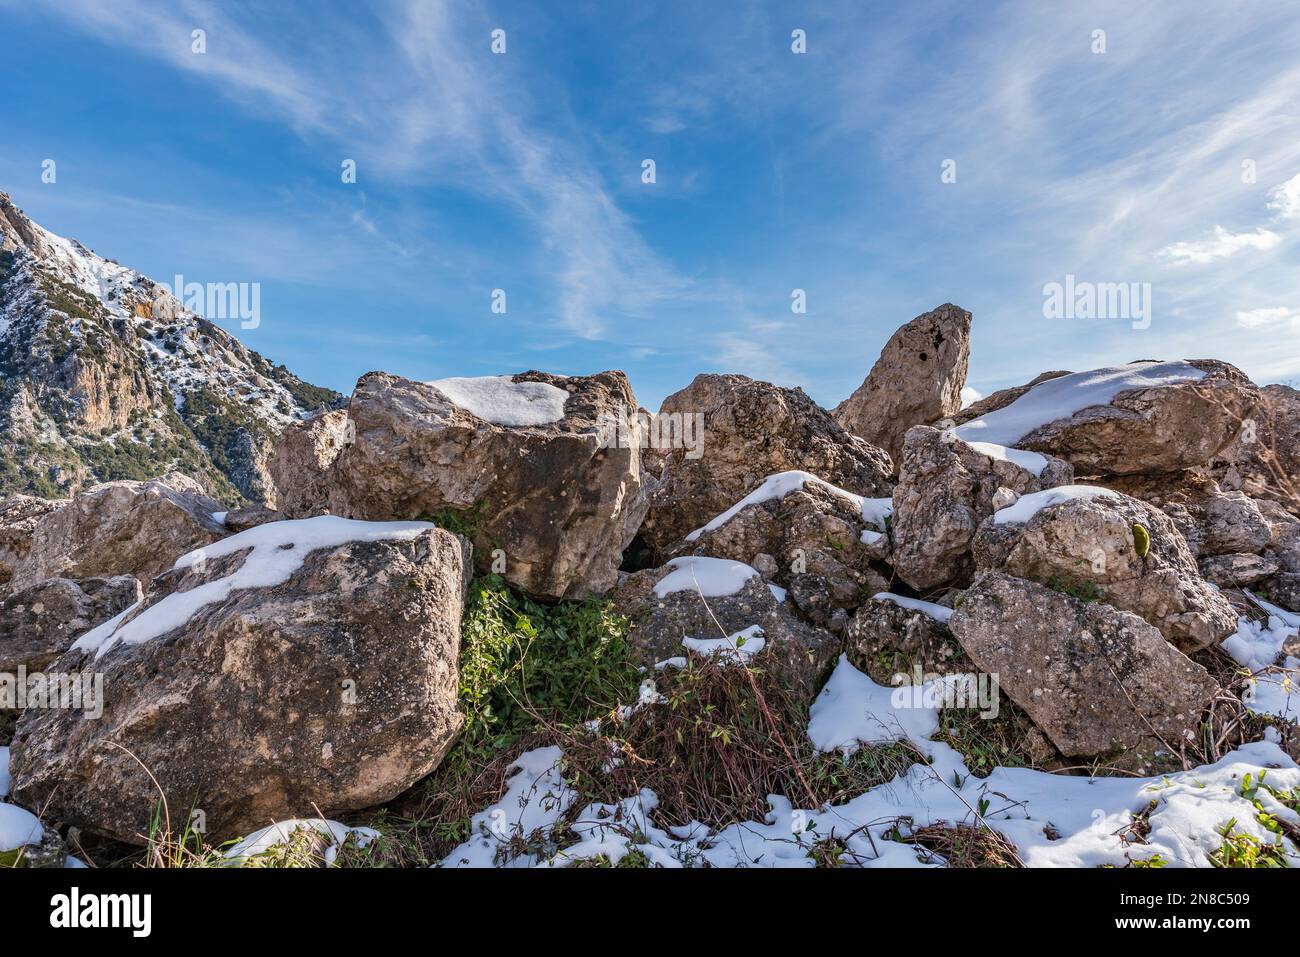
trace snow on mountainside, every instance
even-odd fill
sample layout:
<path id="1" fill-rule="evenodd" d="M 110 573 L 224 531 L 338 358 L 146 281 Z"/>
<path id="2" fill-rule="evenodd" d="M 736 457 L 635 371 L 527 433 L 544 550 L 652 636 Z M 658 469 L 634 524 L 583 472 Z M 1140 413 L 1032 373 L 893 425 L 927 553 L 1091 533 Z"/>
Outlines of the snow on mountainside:
<path id="1" fill-rule="evenodd" d="M 176 468 L 205 482 L 216 496 L 232 503 L 245 499 L 264 502 L 272 492 L 265 466 L 272 442 L 285 425 L 341 398 L 335 392 L 310 385 L 246 347 L 224 330 L 184 306 L 165 286 L 33 223 L 0 191 L 0 495 L 15 491 L 60 498 L 101 480 L 156 477 Z"/>

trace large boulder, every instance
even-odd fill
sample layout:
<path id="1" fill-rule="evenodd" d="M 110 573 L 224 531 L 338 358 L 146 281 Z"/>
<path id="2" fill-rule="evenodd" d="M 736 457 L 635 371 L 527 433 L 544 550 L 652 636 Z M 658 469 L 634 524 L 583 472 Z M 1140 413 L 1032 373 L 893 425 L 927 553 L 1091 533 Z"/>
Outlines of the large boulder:
<path id="1" fill-rule="evenodd" d="M 459 628 L 468 571 L 467 547 L 462 538 L 424 523 L 362 523 L 326 516 L 260 526 L 183 557 L 174 570 L 155 579 L 143 605 L 84 634 L 53 668 L 88 685 L 100 675 L 102 717 L 86 721 L 78 710 L 28 708 L 18 725 L 11 756 L 14 798 L 52 820 L 83 827 L 129 842 L 142 842 L 160 788 L 176 828 L 196 809 L 213 842 L 288 818 L 345 812 L 387 801 L 436 768 L 463 721 L 457 710 Z"/>
<path id="2" fill-rule="evenodd" d="M 1258 413 L 1238 435 L 1238 441 L 1224 453 L 1216 471 L 1221 474 L 1223 487 L 1243 490 L 1253 498 L 1274 500 L 1300 515 L 1300 391 L 1285 385 L 1275 384 L 1261 388 Z"/>
<path id="3" fill-rule="evenodd" d="M 948 674 L 964 670 L 965 660 L 948 627 L 951 609 L 897 598 L 873 597 L 857 609 L 845 632 L 845 652 L 853 664 L 881 685 L 897 684 L 896 677 L 904 674 L 912 684 L 917 670 L 921 675 Z"/>
<path id="4" fill-rule="evenodd" d="M 992 569 L 1088 598 L 1097 599 L 1140 616 L 1188 652 L 1211 645 L 1235 631 L 1238 616 L 1219 591 L 1201 578 L 1194 558 L 1171 519 L 1158 509 L 1118 492 L 1089 486 L 1068 486 L 1023 497 L 1016 505 L 985 520 L 971 544 L 978 568 Z"/>
<path id="5" fill-rule="evenodd" d="M 302 422 L 287 425 L 277 440 L 269 462 L 268 469 L 274 488 L 275 496 L 268 496 L 268 503 L 288 518 L 303 518 L 324 513 L 328 504 L 328 474 L 336 458 L 352 440 L 353 430 L 345 410 L 321 411 Z"/>
<path id="6" fill-rule="evenodd" d="M 922 593 L 947 585 L 966 583 L 974 569 L 969 544 L 981 522 L 1000 507 L 1025 494 L 1072 482 L 1073 472 L 1068 463 L 1047 456 L 975 442 L 965 442 L 951 432 L 921 426 L 908 430 L 901 460 L 899 483 L 895 490 L 892 526 L 894 569 L 903 580 Z"/>
<path id="7" fill-rule="evenodd" d="M 31 671 L 41 670 L 63 654 L 81 634 L 124 611 L 143 597 L 140 581 L 130 575 L 108 578 L 92 578 L 78 581 L 64 578 L 52 578 L 10 595 L 0 603 L 0 672 L 14 673 L 21 665 Z"/>
<path id="8" fill-rule="evenodd" d="M 893 333 L 862 385 L 832 411 L 832 415 L 848 431 L 885 450 L 897 465 L 903 448 L 905 432 L 914 425 L 929 424 L 955 414 L 961 407 L 961 392 L 966 382 L 972 314 L 949 302 L 910 321 Z"/>
<path id="9" fill-rule="evenodd" d="M 18 563 L 25 559 L 30 551 L 34 529 L 41 519 L 67 504 L 66 501 L 52 501 L 26 495 L 16 494 L 0 500 L 0 591 L 9 582 Z"/>
<path id="10" fill-rule="evenodd" d="M 806 471 L 857 495 L 876 497 L 890 495 L 892 464 L 886 452 L 849 433 L 800 389 L 783 388 L 739 375 L 701 374 L 686 388 L 666 398 L 657 417 L 667 419 L 699 416 L 702 448 L 660 448 L 653 460 L 664 478 L 653 493 L 650 510 L 641 529 L 641 538 L 658 554 L 753 491 L 769 475 L 792 470 Z"/>
<path id="11" fill-rule="evenodd" d="M 200 483 L 177 472 L 160 479 L 145 481 L 112 481 L 77 494 L 70 503 L 44 516 L 36 524 L 27 556 L 15 565 L 11 587 L 18 591 L 51 577 L 83 578 L 131 575 L 144 581 L 169 568 L 180 555 L 223 537 L 225 529 L 213 516 L 225 508 L 204 494 Z"/>
<path id="12" fill-rule="evenodd" d="M 1043 586 L 991 571 L 980 575 L 964 595 L 949 622 L 952 633 L 979 669 L 997 676 L 1001 689 L 1021 707 L 1064 755 L 1080 758 L 1123 757 L 1138 770 L 1152 770 L 1157 751 L 1174 752 L 1197 731 L 1201 710 L 1209 704 L 1218 687 L 1205 670 L 1169 644 L 1157 630 L 1138 617 L 1102 603 L 1082 601 Z"/>
<path id="13" fill-rule="evenodd" d="M 805 472 L 792 471 L 770 476 L 754 492 L 666 551 L 669 556 L 699 555 L 748 563 L 789 591 L 790 597 L 806 618 L 816 624 L 837 631 L 848 621 L 848 611 L 860 604 L 865 596 L 888 589 L 887 581 L 872 562 L 885 556 L 883 505 L 890 507 L 888 500 L 865 500 Z"/>
<path id="14" fill-rule="evenodd" d="M 751 650 L 760 650 L 765 666 L 775 669 L 795 692 L 811 702 L 840 652 L 840 641 L 827 631 L 801 621 L 782 594 L 744 563 L 705 557 L 676 558 L 666 566 L 629 574 L 611 594 L 614 610 L 632 620 L 628 638 L 645 667 L 683 659 L 693 649 L 696 653 L 729 640 L 747 658 Z"/>
<path id="15" fill-rule="evenodd" d="M 641 464 L 642 435 L 634 419 L 629 432 L 614 435 L 609 427 L 637 406 L 622 372 L 567 378 L 529 371 L 517 376 L 421 383 L 383 373 L 369 373 L 358 382 L 347 411 L 356 435 L 335 459 L 329 478 L 329 510 L 337 515 L 374 520 L 429 518 L 447 521 L 472 538 L 483 569 L 493 565 L 512 583 L 535 596 L 578 599 L 614 586 L 621 561 L 648 508 L 649 479 Z"/>
<path id="16" fill-rule="evenodd" d="M 1173 471 L 1207 465 L 1232 444 L 1259 407 L 1259 391 L 1239 369 L 1215 359 L 1180 362 L 1142 362 L 1050 378 L 1029 389 L 1008 404 L 960 424 L 955 430 L 963 439 L 984 441 L 1051 454 L 1069 461 L 1082 477 Z"/>
<path id="17" fill-rule="evenodd" d="M 1255 502 L 1240 491 L 1222 491 L 1208 497 L 1190 510 L 1196 524 L 1194 553 L 1202 557 L 1242 553 L 1259 554 L 1272 543 L 1272 527 Z"/>

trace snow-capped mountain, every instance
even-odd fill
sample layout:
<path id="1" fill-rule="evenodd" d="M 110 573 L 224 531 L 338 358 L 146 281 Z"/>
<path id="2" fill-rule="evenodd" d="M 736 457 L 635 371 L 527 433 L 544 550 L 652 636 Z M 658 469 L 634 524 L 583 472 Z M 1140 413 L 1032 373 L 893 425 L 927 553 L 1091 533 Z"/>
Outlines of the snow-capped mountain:
<path id="1" fill-rule="evenodd" d="M 310 385 L 246 347 L 224 330 L 184 306 L 165 286 L 32 222 L 0 191 L 0 494 L 17 491 L 60 498 L 96 482 L 122 478 L 150 478 L 178 468 L 210 486 L 213 494 L 228 501 L 265 501 L 271 491 L 264 466 L 274 438 L 285 425 L 341 398 L 335 392 Z"/>

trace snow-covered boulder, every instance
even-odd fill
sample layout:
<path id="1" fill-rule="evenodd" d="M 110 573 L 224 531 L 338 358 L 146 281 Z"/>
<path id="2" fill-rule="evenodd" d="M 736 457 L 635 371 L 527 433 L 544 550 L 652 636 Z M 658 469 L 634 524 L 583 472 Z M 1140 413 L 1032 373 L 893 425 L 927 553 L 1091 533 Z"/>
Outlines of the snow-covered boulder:
<path id="1" fill-rule="evenodd" d="M 369 373 L 358 382 L 347 411 L 356 438 L 339 453 L 329 476 L 329 507 L 334 514 L 373 520 L 399 520 L 455 514 L 474 543 L 480 569 L 495 567 L 512 583 L 535 596 L 578 599 L 613 587 L 622 557 L 648 508 L 649 479 L 643 467 L 639 431 L 621 438 L 608 426 L 637 404 L 622 372 L 567 378 L 532 371 L 515 376 L 416 382 L 383 373 Z"/>
<path id="2" fill-rule="evenodd" d="M 247 832 L 274 820 L 350 811 L 389 800 L 437 767 L 463 721 L 456 707 L 460 626 L 468 559 L 463 539 L 425 523 L 369 523 L 326 516 L 263 525 L 181 557 L 172 571 L 156 578 L 144 602 L 80 637 L 53 669 L 99 689 L 102 717 L 86 721 L 82 709 L 28 709 L 19 722 L 11 750 L 14 799 L 65 823 L 80 825 L 126 841 L 141 842 L 160 786 L 175 823 L 197 808 L 213 841 Z"/>
<path id="3" fill-rule="evenodd" d="M 212 517 L 225 507 L 205 495 L 199 482 L 179 473 L 171 473 L 163 478 L 146 481 L 115 481 L 98 485 L 76 495 L 68 504 L 43 516 L 34 527 L 28 555 L 15 565 L 10 587 L 21 590 L 51 577 L 84 578 L 121 575 L 131 575 L 145 581 L 168 568 L 179 556 L 221 538 L 226 529 Z"/>
<path id="4" fill-rule="evenodd" d="M 906 431 L 913 426 L 929 424 L 955 414 L 961 407 L 961 392 L 965 384 L 970 350 L 971 314 L 950 302 L 916 318 L 896 330 L 886 344 L 862 385 L 831 413 L 845 429 L 887 452 L 896 466 L 900 462 Z"/>
<path id="5" fill-rule="evenodd" d="M 885 556 L 885 518 L 893 506 L 889 499 L 864 498 L 837 487 L 807 472 L 789 471 L 769 476 L 751 493 L 667 550 L 668 556 L 701 555 L 764 566 L 766 576 L 789 590 L 791 599 L 810 622 L 841 631 L 850 610 L 860 604 L 863 595 L 887 589 L 887 582 L 870 562 Z"/>
<path id="6" fill-rule="evenodd" d="M 1001 688 L 1068 757 L 1115 757 L 1131 768 L 1153 770 L 1155 751 L 1175 752 L 1198 727 L 1200 714 L 1218 688 L 1207 672 L 1168 643 L 1156 629 L 1134 615 L 1098 602 L 1085 602 L 1038 584 L 995 572 L 981 574 L 963 596 L 949 622 L 953 634 L 980 671 L 996 674 Z"/>
<path id="7" fill-rule="evenodd" d="M 1072 482 L 1073 472 L 1068 463 L 1040 454 L 976 441 L 966 442 L 950 432 L 921 426 L 909 430 L 904 445 L 892 523 L 894 569 L 913 588 L 925 592 L 948 584 L 968 582 L 974 567 L 969 545 L 980 523 L 994 512 L 997 506 L 1025 494 Z"/>
<path id="8" fill-rule="evenodd" d="M 31 671 L 40 671 L 63 654 L 82 633 L 112 618 L 140 600 L 143 594 L 139 580 L 131 576 L 117 576 L 110 578 L 72 579 L 52 578 L 10 595 L 0 602 L 0 672 L 14 673 L 20 665 Z"/>
<path id="9" fill-rule="evenodd" d="M 800 389 L 783 388 L 740 375 L 700 374 L 686 388 L 666 398 L 657 416 L 662 422 L 678 416 L 685 423 L 698 422 L 695 447 L 659 448 L 652 461 L 662 470 L 663 481 L 655 490 L 640 536 L 659 556 L 681 538 L 715 518 L 762 484 L 767 476 L 793 470 L 804 471 L 857 495 L 877 497 L 890 495 L 892 464 L 886 452 L 849 433 Z"/>
<path id="10" fill-rule="evenodd" d="M 971 544 L 978 569 L 992 569 L 1104 602 L 1143 618 L 1188 652 L 1219 642 L 1236 628 L 1236 615 L 1224 596 L 1201 577 L 1188 546 L 1170 518 L 1160 510 L 1121 493 L 1094 486 L 1065 486 L 1027 495 L 984 521 Z"/>
<path id="11" fill-rule="evenodd" d="M 661 568 L 629 574 L 611 594 L 615 610 L 633 621 L 628 637 L 647 667 L 683 659 L 689 651 L 706 654 L 722 646 L 731 646 L 745 661 L 762 649 L 765 666 L 776 669 L 796 690 L 811 700 L 838 654 L 841 642 L 827 631 L 803 622 L 788 603 L 784 590 L 764 580 L 754 568 L 742 562 L 706 557 L 677 557 Z"/>
<path id="12" fill-rule="evenodd" d="M 1079 476 L 1166 472 L 1206 465 L 1234 442 L 1259 405 L 1259 392 L 1239 369 L 1215 359 L 1167 362 L 1146 361 L 1054 377 L 1041 381 L 1008 404 L 961 423 L 955 430 L 959 437 L 1053 454 L 1070 462 Z"/>

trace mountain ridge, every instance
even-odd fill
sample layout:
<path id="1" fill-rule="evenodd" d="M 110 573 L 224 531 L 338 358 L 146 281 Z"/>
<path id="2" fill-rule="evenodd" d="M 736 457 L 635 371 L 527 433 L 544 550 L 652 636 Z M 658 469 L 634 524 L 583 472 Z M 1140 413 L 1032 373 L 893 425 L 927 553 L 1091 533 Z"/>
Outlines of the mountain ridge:
<path id="1" fill-rule="evenodd" d="M 232 505 L 247 501 L 274 504 L 275 493 L 266 468 L 273 441 L 286 425 L 343 401 L 339 393 L 310 384 L 243 345 L 237 338 L 182 303 L 165 285 L 37 225 L 0 190 L 0 495 L 19 492 L 60 499 L 98 482 L 120 479 L 147 479 L 179 469 L 201 481 L 215 497 Z"/>

